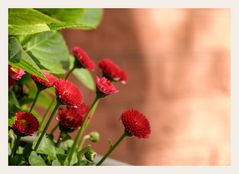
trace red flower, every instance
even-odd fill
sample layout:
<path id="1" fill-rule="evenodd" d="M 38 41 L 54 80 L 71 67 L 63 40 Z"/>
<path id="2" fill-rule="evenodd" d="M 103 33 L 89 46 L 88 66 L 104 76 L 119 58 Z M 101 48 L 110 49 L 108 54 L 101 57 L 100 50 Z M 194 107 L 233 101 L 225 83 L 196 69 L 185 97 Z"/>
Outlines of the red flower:
<path id="1" fill-rule="evenodd" d="M 82 104 L 76 108 L 74 107 L 67 106 L 66 108 L 64 107 L 59 108 L 58 112 L 57 119 L 61 125 L 68 129 L 72 130 L 76 129 L 81 126 L 82 123 L 85 117 L 85 116 L 89 109 L 89 106 L 84 104 Z"/>
<path id="2" fill-rule="evenodd" d="M 69 105 L 75 107 L 76 107 L 82 104 L 83 97 L 81 91 L 72 83 L 68 81 L 59 79 L 54 83 L 55 91 L 56 89 L 56 94 L 58 97 L 58 98 L 62 103 L 63 104 Z"/>
<path id="3" fill-rule="evenodd" d="M 94 63 L 83 49 L 77 46 L 75 46 L 72 50 L 74 55 L 78 60 L 80 64 L 80 65 L 89 70 L 94 71 L 95 67 L 95 64 Z"/>
<path id="4" fill-rule="evenodd" d="M 45 71 L 42 71 L 42 73 L 48 80 L 48 81 L 41 78 L 37 76 L 32 74 L 31 76 L 33 80 L 37 83 L 38 83 L 46 87 L 52 87 L 54 83 L 57 79 L 58 78 L 53 75 Z"/>
<path id="5" fill-rule="evenodd" d="M 16 81 L 17 80 L 15 80 L 10 77 L 8 79 L 8 86 L 10 87 L 15 85 Z"/>
<path id="6" fill-rule="evenodd" d="M 27 136 L 31 135 L 36 132 L 39 128 L 39 123 L 37 119 L 35 118 L 33 114 L 25 112 L 17 112 L 16 115 L 16 120 L 14 124 L 12 125 L 12 129 L 17 133 L 23 136 Z"/>
<path id="7" fill-rule="evenodd" d="M 121 120 L 126 130 L 133 135 L 139 138 L 148 138 L 150 133 L 151 133 L 150 125 L 148 120 L 143 114 L 136 110 L 128 110 L 121 114 Z"/>
<path id="8" fill-rule="evenodd" d="M 99 63 L 99 67 L 102 71 L 104 76 L 105 76 L 110 80 L 119 81 L 124 84 L 126 83 L 128 76 L 126 72 L 118 66 L 115 64 L 109 59 L 102 59 Z"/>
<path id="9" fill-rule="evenodd" d="M 21 69 L 16 67 L 12 67 L 10 64 L 8 67 L 8 72 L 10 77 L 14 80 L 20 80 L 25 73 L 24 70 Z"/>
<path id="10" fill-rule="evenodd" d="M 100 77 L 97 77 L 96 82 L 97 89 L 104 94 L 108 95 L 111 94 L 117 93 L 118 91 L 114 85 L 108 80 L 104 77 L 98 78 Z"/>

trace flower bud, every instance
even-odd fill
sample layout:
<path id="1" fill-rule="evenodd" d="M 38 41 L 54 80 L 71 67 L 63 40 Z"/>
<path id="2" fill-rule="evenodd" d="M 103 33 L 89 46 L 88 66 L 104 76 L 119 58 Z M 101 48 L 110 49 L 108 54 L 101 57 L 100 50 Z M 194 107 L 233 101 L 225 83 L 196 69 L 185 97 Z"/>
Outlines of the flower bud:
<path id="1" fill-rule="evenodd" d="M 99 133 L 97 132 L 92 132 L 89 134 L 90 138 L 89 138 L 91 142 L 95 142 L 94 143 L 99 141 L 100 137 Z"/>
<path id="2" fill-rule="evenodd" d="M 84 154 L 86 159 L 92 162 L 94 161 L 97 155 L 97 153 L 92 149 L 91 149 Z"/>

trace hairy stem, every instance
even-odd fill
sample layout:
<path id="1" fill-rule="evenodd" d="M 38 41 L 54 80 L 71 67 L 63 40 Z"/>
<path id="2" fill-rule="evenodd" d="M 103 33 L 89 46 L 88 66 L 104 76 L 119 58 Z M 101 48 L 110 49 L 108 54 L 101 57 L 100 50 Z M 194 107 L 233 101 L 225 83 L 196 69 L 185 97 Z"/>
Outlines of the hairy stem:
<path id="1" fill-rule="evenodd" d="M 127 135 L 127 134 L 125 131 L 118 140 L 117 140 L 115 144 L 111 146 L 107 152 L 96 165 L 98 166 L 102 164 L 104 161 L 112 152 L 120 143 Z"/>

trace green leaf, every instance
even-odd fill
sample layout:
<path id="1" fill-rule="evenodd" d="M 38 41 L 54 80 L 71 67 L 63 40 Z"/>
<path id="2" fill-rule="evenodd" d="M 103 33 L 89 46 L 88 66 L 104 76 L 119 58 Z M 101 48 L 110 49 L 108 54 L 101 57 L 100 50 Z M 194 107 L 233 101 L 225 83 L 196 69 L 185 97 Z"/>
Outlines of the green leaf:
<path id="1" fill-rule="evenodd" d="M 77 78 L 79 80 L 89 89 L 93 91 L 95 90 L 95 83 L 91 74 L 87 69 L 79 68 L 81 69 L 75 69 L 73 72 L 73 73 Z"/>
<path id="2" fill-rule="evenodd" d="M 66 154 L 57 154 L 57 160 L 63 165 L 67 156 Z"/>
<path id="3" fill-rule="evenodd" d="M 51 73 L 56 74 L 64 74 L 69 69 L 70 63 L 70 54 L 63 38 L 60 33 L 56 32 L 45 32 L 37 34 L 36 34 L 27 41 L 23 46 L 26 52 L 30 54 L 33 59 L 35 59 L 39 67 L 40 67 L 47 70 Z"/>
<path id="4" fill-rule="evenodd" d="M 8 22 L 9 24 L 20 25 L 25 25 L 42 24 L 47 24 L 55 22 L 55 23 L 59 23 L 59 21 L 46 15 L 42 13 L 37 10 L 36 10 L 29 8 L 10 8 L 8 12 L 9 12 L 9 18 Z"/>
<path id="5" fill-rule="evenodd" d="M 12 126 L 13 123 L 14 125 L 16 118 L 15 113 L 21 111 L 20 107 L 14 92 L 11 90 L 9 90 L 8 95 L 9 99 L 8 97 L 8 126 Z"/>
<path id="6" fill-rule="evenodd" d="M 54 142 L 49 138 L 45 135 L 43 136 L 45 137 L 43 137 L 41 142 L 37 150 L 37 153 L 42 154 L 48 155 L 49 159 L 52 160 L 56 159 L 56 150 L 54 144 Z M 35 140 L 33 144 L 33 148 L 35 146 L 36 142 L 37 142 L 40 135 L 39 133 L 39 135 Z"/>
<path id="7" fill-rule="evenodd" d="M 55 160 L 53 160 L 52 165 L 53 166 L 61 166 L 61 164 L 59 160 L 57 159 Z"/>
<path id="8" fill-rule="evenodd" d="M 37 75 L 38 76 L 44 79 L 46 79 L 45 77 L 41 72 L 40 68 L 38 66 L 32 59 L 22 48 L 18 40 L 14 37 L 10 37 L 9 40 L 9 64 L 13 66 L 13 67 L 17 67 L 22 69 L 31 74 Z"/>
<path id="9" fill-rule="evenodd" d="M 69 163 L 69 159 L 67 158 L 65 159 L 64 164 L 65 165 L 70 165 L 71 166 L 77 163 L 78 162 L 77 151 L 74 151 L 73 156 L 72 154 L 72 158 L 70 164 Z"/>
<path id="10" fill-rule="evenodd" d="M 29 25 L 25 26 L 17 25 L 9 25 L 8 27 L 10 36 L 11 35 L 24 35 L 33 34 L 46 31 L 50 31 L 50 29 L 48 25 L 46 24 L 36 24 L 34 25 Z"/>
<path id="11" fill-rule="evenodd" d="M 48 25 L 46 24 L 55 23 L 60 23 L 59 21 L 44 14 L 36 10 L 28 8 L 11 8 L 13 9 L 9 9 L 9 13 L 8 15 L 9 19 L 8 21 L 9 31 L 9 35 L 23 35 L 32 34 L 45 31 L 50 31 L 50 29 Z"/>
<path id="12" fill-rule="evenodd" d="M 9 161 L 10 165 L 15 165 L 13 166 L 19 165 L 17 166 L 26 165 L 26 163 L 25 158 L 21 155 L 16 155 L 11 159 Z"/>
<path id="13" fill-rule="evenodd" d="M 34 151 L 32 151 L 29 157 L 29 163 L 33 166 L 44 166 L 47 164 L 45 162 L 40 155 L 39 155 Z"/>
<path id="14" fill-rule="evenodd" d="M 52 30 L 56 30 L 69 28 L 73 28 L 86 30 L 95 29 L 99 24 L 101 20 L 103 14 L 103 10 L 101 9 L 78 9 L 74 8 L 68 9 L 70 8 L 65 9 L 63 8 L 61 8 L 56 9 L 37 9 L 40 11 L 62 22 L 63 23 L 53 23 L 49 24 L 49 26 L 51 29 Z"/>
<path id="15" fill-rule="evenodd" d="M 37 105 L 45 109 L 47 109 L 52 101 L 52 97 L 50 97 L 50 95 L 45 91 L 47 90 L 45 90 L 41 92 L 39 96 L 37 101 Z"/>

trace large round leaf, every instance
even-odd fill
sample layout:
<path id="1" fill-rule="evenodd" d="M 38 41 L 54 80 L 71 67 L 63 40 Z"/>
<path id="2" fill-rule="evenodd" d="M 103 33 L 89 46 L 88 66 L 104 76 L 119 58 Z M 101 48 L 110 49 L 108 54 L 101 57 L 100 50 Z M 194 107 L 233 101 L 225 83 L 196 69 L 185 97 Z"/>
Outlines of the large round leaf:
<path id="1" fill-rule="evenodd" d="M 50 72 L 56 74 L 63 74 L 67 71 L 68 71 L 70 64 L 70 54 L 63 38 L 60 33 L 56 32 L 44 32 L 42 33 L 36 34 L 29 39 L 23 46 L 23 47 L 28 54 L 37 62 L 38 66 L 49 71 Z"/>

